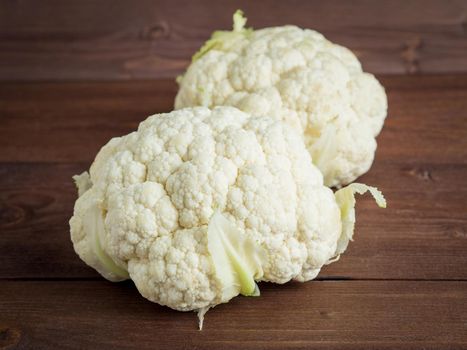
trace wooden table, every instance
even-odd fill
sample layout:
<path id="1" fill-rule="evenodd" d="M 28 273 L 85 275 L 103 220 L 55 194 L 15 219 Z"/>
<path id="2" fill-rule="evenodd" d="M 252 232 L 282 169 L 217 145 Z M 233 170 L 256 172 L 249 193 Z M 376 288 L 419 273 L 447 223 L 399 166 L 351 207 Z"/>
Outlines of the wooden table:
<path id="1" fill-rule="evenodd" d="M 88 168 L 96 152 L 109 138 L 132 131 L 146 115 L 171 110 L 176 89 L 173 77 L 186 64 L 189 56 L 211 29 L 223 26 L 218 18 L 207 17 L 198 7 L 190 7 L 192 24 L 199 14 L 204 28 L 180 24 L 189 19 L 185 13 L 174 11 L 162 0 L 157 15 L 147 15 L 154 5 L 144 1 L 129 8 L 126 1 L 116 1 L 108 10 L 120 20 L 97 21 L 109 3 L 79 2 L 70 4 L 71 17 L 64 15 L 63 2 L 47 1 L 41 3 L 8 1 L 0 5 L 0 349 L 171 349 L 182 348 L 213 349 L 355 349 L 467 348 L 467 49 L 465 31 L 466 2 L 411 2 L 399 8 L 392 2 L 381 2 L 376 6 L 360 1 L 350 7 L 343 2 L 296 4 L 296 11 L 270 3 L 269 15 L 262 15 L 249 3 L 240 4 L 256 18 L 257 27 L 294 21 L 303 26 L 313 26 L 358 52 L 364 64 L 376 74 L 388 91 L 389 116 L 379 140 L 374 166 L 358 181 L 379 186 L 388 200 L 388 208 L 382 211 L 367 197 L 359 198 L 355 240 L 340 261 L 324 268 L 317 280 L 305 284 L 293 283 L 283 285 L 261 284 L 261 298 L 238 298 L 207 312 L 204 331 L 198 332 L 196 314 L 173 311 L 142 299 L 131 282 L 111 284 L 79 260 L 70 243 L 68 223 L 77 194 L 70 177 Z M 398 16 L 376 20 L 367 13 L 392 13 Z M 106 32 L 93 40 L 87 36 L 92 30 Z M 225 7 L 228 14 L 239 4 L 230 2 Z M 323 5 L 329 16 L 315 15 Z M 413 36 L 423 42 L 409 41 L 406 48 L 402 43 Z M 118 48 L 127 34 L 127 47 Z M 408 12 L 418 10 L 411 23 Z M 338 17 L 345 21 L 339 26 L 333 25 Z M 311 14 L 313 21 L 302 15 L 305 10 Z M 159 55 L 160 46 L 171 53 Z M 209 1 L 202 1 L 209 13 Z M 91 17 L 77 25 L 87 15 Z"/>

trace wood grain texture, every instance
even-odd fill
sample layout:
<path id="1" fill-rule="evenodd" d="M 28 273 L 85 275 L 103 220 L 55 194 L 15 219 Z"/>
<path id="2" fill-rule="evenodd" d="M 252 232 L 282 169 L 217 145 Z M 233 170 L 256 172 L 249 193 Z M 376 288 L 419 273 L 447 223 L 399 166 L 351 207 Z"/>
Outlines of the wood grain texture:
<path id="1" fill-rule="evenodd" d="M 238 8 L 244 9 L 249 19 L 249 24 L 255 28 L 288 24 L 315 29 L 325 34 L 328 38 L 353 50 L 362 61 L 366 70 L 376 73 L 442 73 L 467 71 L 467 2 L 463 0 L 382 0 L 378 1 L 358 0 L 305 1 L 291 0 L 284 2 L 269 0 L 256 1 L 168 0 L 112 0 L 32 1 L 3 0 L 0 4 L 0 81 L 75 80 L 107 80 L 146 79 L 177 76 L 186 67 L 192 55 L 209 36 L 213 30 L 231 28 L 231 14 Z"/>
<path id="2" fill-rule="evenodd" d="M 323 269 L 319 278 L 373 279 L 451 279 L 467 280 L 467 185 L 464 180 L 467 173 L 467 77 L 382 77 L 389 95 L 390 111 L 384 130 L 378 139 L 379 147 L 372 170 L 358 181 L 379 186 L 388 198 L 389 206 L 386 210 L 378 209 L 368 197 L 359 199 L 356 240 L 340 261 Z M 76 192 L 70 177 L 88 168 L 95 154 L 108 139 L 135 129 L 140 120 L 152 113 L 170 110 L 175 91 L 175 84 L 169 80 L 147 82 L 0 84 L 1 105 L 0 148 L 0 278 L 8 279 L 21 278 L 99 278 L 95 272 L 83 264 L 74 253 L 69 238 L 68 221 L 72 213 Z"/>
<path id="3" fill-rule="evenodd" d="M 132 283 L 113 284 L 102 281 L 49 282 L 11 281 L 3 283 L 0 289 L 0 309 L 8 311 L 0 313 L 0 347 L 20 349 L 175 349 L 355 349 L 365 348 L 382 349 L 466 349 L 467 282 L 351 281 L 317 281 L 305 284 L 294 283 L 283 286 L 261 284 L 261 298 L 238 298 L 207 312 L 203 332 L 197 331 L 197 319 L 194 313 L 180 313 L 149 302 L 140 297 Z"/>
<path id="4" fill-rule="evenodd" d="M 389 205 L 386 210 L 378 209 L 369 197 L 360 198 L 357 205 L 358 216 L 355 239 L 340 261 L 324 268 L 317 281 L 304 284 L 292 283 L 281 286 L 262 283 L 260 298 L 236 298 L 229 304 L 218 306 L 207 314 L 204 332 L 198 332 L 194 313 L 179 313 L 144 300 L 131 282 L 115 284 L 106 282 L 76 257 L 70 241 L 68 223 L 77 194 L 70 177 L 88 168 L 98 149 L 112 137 L 129 133 L 148 115 L 171 110 L 176 87 L 172 79 L 151 81 L 99 82 L 0 83 L 0 349 L 188 349 L 194 348 L 205 349 L 467 349 L 467 182 L 467 75 L 443 75 L 439 76 L 380 76 L 388 92 L 390 111 L 383 132 L 378 138 L 378 149 L 374 165 L 359 181 L 379 186 L 386 195 Z"/>
<path id="5" fill-rule="evenodd" d="M 390 202 L 386 210 L 380 210 L 368 196 L 359 199 L 357 208 L 358 216 L 355 240 L 340 261 L 323 268 L 320 278 L 371 279 L 458 279 L 467 280 L 467 230 L 466 205 L 467 189 L 463 184 L 467 170 L 467 165 L 461 166 L 405 163 L 390 161 L 381 161 L 375 165 L 371 173 L 363 177 L 360 181 L 380 186 Z M 0 174 L 0 278 L 99 278 L 98 274 L 81 262 L 74 252 L 70 241 L 68 221 L 72 214 L 76 192 L 70 177 L 88 167 L 88 163 L 2 163 Z"/>
<path id="6" fill-rule="evenodd" d="M 58 83 L 0 83 L 0 161 L 49 162 L 91 161 L 101 146 L 114 136 L 122 135 L 134 130 L 141 121 L 151 114 L 171 111 L 177 87 L 173 79 L 155 81 Z M 389 116 L 386 122 L 384 132 L 378 139 L 379 147 L 377 155 L 378 159 L 393 159 L 408 161 L 466 164 L 467 160 L 467 81 L 467 75 L 457 76 L 384 76 L 380 79 L 387 90 L 389 102 Z"/>

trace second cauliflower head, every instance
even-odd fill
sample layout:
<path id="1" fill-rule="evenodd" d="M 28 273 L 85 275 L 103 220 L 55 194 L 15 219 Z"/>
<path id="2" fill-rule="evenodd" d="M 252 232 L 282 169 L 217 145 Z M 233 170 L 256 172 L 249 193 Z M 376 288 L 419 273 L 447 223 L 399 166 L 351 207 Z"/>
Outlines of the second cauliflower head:
<path id="1" fill-rule="evenodd" d="M 325 185 L 338 187 L 351 182 L 370 168 L 376 148 L 375 138 L 381 130 L 387 111 L 387 99 L 383 88 L 373 75 L 363 72 L 359 61 L 351 51 L 327 40 L 319 32 L 290 25 L 254 30 L 244 28 L 246 20 L 238 10 L 234 16 L 234 26 L 232 31 L 217 31 L 193 58 L 193 62 L 179 81 L 180 88 L 175 103 L 176 109 L 192 106 L 204 106 L 229 105 L 259 116 L 267 116 L 284 121 L 298 130 L 303 137 L 314 162 L 323 173 Z"/>
<path id="2" fill-rule="evenodd" d="M 154 302 L 179 310 L 202 310 L 227 301 L 238 294 L 258 295 L 257 280 L 284 283 L 290 280 L 306 281 L 316 277 L 322 266 L 344 251 L 353 231 L 353 194 L 369 188 L 348 186 L 335 194 L 324 185 L 321 173 L 313 164 L 303 142 L 294 129 L 275 119 L 264 117 L 253 117 L 233 107 L 220 107 L 213 109 L 197 107 L 152 116 L 140 124 L 138 130 L 125 136 L 111 139 L 98 154 L 89 171 L 75 177 L 79 195 L 70 223 L 72 240 L 76 251 L 82 259 L 109 280 L 116 281 L 131 278 L 143 296 Z"/>

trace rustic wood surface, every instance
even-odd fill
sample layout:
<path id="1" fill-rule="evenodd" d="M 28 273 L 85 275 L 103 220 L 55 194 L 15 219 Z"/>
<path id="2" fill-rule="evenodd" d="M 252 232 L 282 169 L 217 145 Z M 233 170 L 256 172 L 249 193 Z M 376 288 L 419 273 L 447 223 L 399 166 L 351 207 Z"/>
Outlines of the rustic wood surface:
<path id="1" fill-rule="evenodd" d="M 4 311 L 0 323 L 0 347 L 23 349 L 196 349 L 360 349 L 459 349 L 467 346 L 465 335 L 465 311 L 467 300 L 467 282 L 391 281 L 323 281 L 304 284 L 292 283 L 283 286 L 261 283 L 262 296 L 258 298 L 239 297 L 226 304 L 218 306 L 207 313 L 203 331 L 198 331 L 196 315 L 192 312 L 181 313 L 149 302 L 139 296 L 132 283 L 113 284 L 103 281 L 11 281 L 0 288 L 0 308 Z"/>
<path id="2" fill-rule="evenodd" d="M 98 150 L 110 137 L 130 132 L 148 114 L 170 110 L 176 89 L 172 80 L 119 82 L 47 83 L 2 83 L 0 89 L 0 347 L 26 349 L 83 348 L 223 348 L 227 349 L 306 348 L 467 348 L 467 143 L 467 76 L 384 76 L 380 77 L 388 92 L 390 111 L 384 130 L 378 139 L 379 146 L 374 166 L 360 181 L 380 186 L 390 203 L 386 210 L 378 209 L 370 198 L 364 197 L 359 200 L 356 238 L 340 261 L 324 268 L 316 282 L 283 286 L 262 285 L 262 298 L 256 299 L 241 298 L 207 313 L 204 332 L 197 332 L 195 313 L 182 314 L 149 303 L 139 296 L 132 283 L 110 284 L 83 264 L 75 254 L 69 239 L 68 222 L 76 195 L 70 176 L 87 168 Z"/>
<path id="3" fill-rule="evenodd" d="M 243 9 L 249 19 L 249 25 L 255 28 L 291 24 L 320 31 L 330 39 L 350 48 L 358 55 L 367 70 L 377 73 L 434 73 L 467 72 L 467 1 L 463 0 L 340 0 L 314 1 L 292 0 L 285 1 L 265 0 L 258 1 L 238 0 L 219 1 L 207 0 L 98 0 L 75 0 L 71 1 L 51 0 L 3 0 L 0 5 L 0 81 L 33 80 L 97 80 L 171 77 L 181 72 L 193 54 L 215 29 L 231 29 L 231 16 L 237 8 Z"/>
<path id="4" fill-rule="evenodd" d="M 303 1 L 277 1 L 99 0 L 61 1 L 5 0 L 0 3 L 0 349 L 425 349 L 467 349 L 467 0 Z M 261 298 L 238 298 L 207 313 L 203 332 L 198 331 L 195 313 L 179 313 L 149 302 L 140 296 L 131 282 L 113 284 L 104 280 L 77 257 L 70 241 L 68 223 L 77 194 L 70 177 L 88 168 L 99 148 L 112 137 L 132 132 L 147 115 L 171 110 L 177 87 L 173 78 L 187 66 L 192 54 L 214 29 L 229 28 L 233 11 L 242 7 L 254 28 L 291 23 L 319 30 L 331 39 L 353 49 L 369 71 L 376 73 L 388 92 L 389 116 L 379 139 L 374 167 L 358 181 L 378 186 L 388 199 L 388 209 L 380 210 L 368 196 L 359 198 L 355 239 L 341 260 L 324 268 L 315 282 L 280 285 L 261 283 Z"/>

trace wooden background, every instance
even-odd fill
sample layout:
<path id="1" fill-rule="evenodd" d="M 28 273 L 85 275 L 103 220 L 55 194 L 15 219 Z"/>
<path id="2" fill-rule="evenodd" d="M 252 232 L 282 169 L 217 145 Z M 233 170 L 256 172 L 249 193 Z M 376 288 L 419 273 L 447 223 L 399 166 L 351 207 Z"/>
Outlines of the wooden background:
<path id="1" fill-rule="evenodd" d="M 238 7 L 244 10 L 253 28 L 289 24 L 316 29 L 332 40 L 351 48 L 362 61 L 366 70 L 374 73 L 387 74 L 467 72 L 467 1 L 463 0 L 389 0 L 385 1 L 371 0 L 362 1 L 330 0 L 323 1 L 289 0 L 285 1 L 269 0 L 252 1 L 178 0 L 74 0 L 70 1 L 56 0 L 1 0 L 0 9 L 0 81 L 115 80 L 172 78 L 186 67 L 192 55 L 215 29 L 231 29 L 232 14 Z"/>
<path id="2" fill-rule="evenodd" d="M 5 349 L 190 349 L 322 349 L 389 348 L 408 349 L 467 349 L 467 1 L 211 1 L 47 0 L 38 1 L 4 0 L 0 1 L 0 348 Z M 329 38 L 352 49 L 362 61 L 365 69 L 376 74 L 388 91 L 389 116 L 379 140 L 375 166 L 358 181 L 379 186 L 387 196 L 389 207 L 382 211 L 367 197 L 359 198 L 356 238 L 340 261 L 324 268 L 317 280 L 306 284 L 291 283 L 284 286 L 261 284 L 261 298 L 237 298 L 228 304 L 219 306 L 207 313 L 204 331 L 198 332 L 195 314 L 176 312 L 149 302 L 139 296 L 131 282 L 113 284 L 102 279 L 75 256 L 69 237 L 68 223 L 76 196 L 71 176 L 88 168 L 97 151 L 110 137 L 131 132 L 146 115 L 171 110 L 177 87 L 173 78 L 186 67 L 192 54 L 214 29 L 231 27 L 231 13 L 242 7 L 254 28 L 291 23 L 320 30 Z"/>

